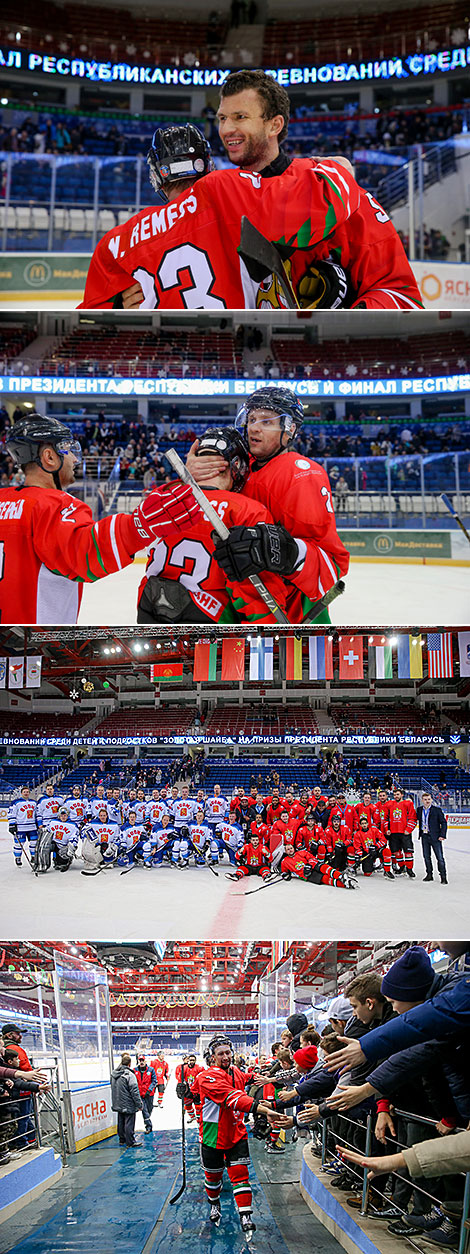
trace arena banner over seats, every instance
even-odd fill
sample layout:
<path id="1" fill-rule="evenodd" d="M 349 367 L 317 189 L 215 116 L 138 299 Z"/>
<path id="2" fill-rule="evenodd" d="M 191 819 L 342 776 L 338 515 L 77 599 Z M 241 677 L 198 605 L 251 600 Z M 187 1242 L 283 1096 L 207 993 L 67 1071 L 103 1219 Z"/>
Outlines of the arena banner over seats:
<path id="1" fill-rule="evenodd" d="M 428 559 L 447 560 L 452 559 L 452 538 L 450 532 L 442 530 L 384 530 L 346 528 L 339 530 L 340 537 L 347 548 L 352 558 L 368 560 L 379 559 L 394 559 L 402 562 Z"/>
<path id="2" fill-rule="evenodd" d="M 113 82 L 170 86 L 218 87 L 224 83 L 230 72 L 230 68 L 200 66 L 198 49 L 194 50 L 194 66 L 168 67 L 156 65 L 143 65 L 89 59 L 31 51 L 6 45 L 0 51 L 0 66 L 14 72 L 49 75 L 59 81 L 65 78 L 86 79 L 95 82 Z M 378 60 L 316 64 L 312 65 L 266 68 L 266 72 L 285 87 L 316 83 L 343 83 L 387 79 L 413 79 L 424 76 L 438 76 L 467 68 L 470 63 L 470 43 L 458 48 L 443 48 L 424 53 L 416 53 L 403 57 L 395 56 Z"/>
<path id="3" fill-rule="evenodd" d="M 44 747 L 67 747 L 71 745 L 108 746 L 127 746 L 138 745 L 147 746 L 176 745 L 195 746 L 234 745 L 249 746 L 260 745 L 314 745 L 341 744 L 371 746 L 393 744 L 418 746 L 425 745 L 463 744 L 469 742 L 470 735 L 461 733 L 436 733 L 422 734 L 402 733 L 398 734 L 388 733 L 375 734 L 339 733 L 332 734 L 292 734 L 288 733 L 276 735 L 262 734 L 217 734 L 211 735 L 193 734 L 114 736 L 83 736 L 79 733 L 74 737 L 20 737 L 6 736 L 0 737 L 0 745 L 25 747 L 29 746 Z"/>
<path id="4" fill-rule="evenodd" d="M 119 376 L 62 376 L 14 374 L 0 376 L 0 393 L 6 396 L 37 395 L 64 397 L 76 396 L 93 398 L 100 397 L 216 397 L 241 398 L 267 386 L 265 379 L 123 377 Z M 320 397 L 353 398 L 357 397 L 372 398 L 400 397 L 408 399 L 414 396 L 440 395 L 470 392 L 470 373 L 459 373 L 417 377 L 323 379 L 305 377 L 301 379 L 277 379 L 272 381 L 272 386 L 288 386 L 304 401 Z"/>

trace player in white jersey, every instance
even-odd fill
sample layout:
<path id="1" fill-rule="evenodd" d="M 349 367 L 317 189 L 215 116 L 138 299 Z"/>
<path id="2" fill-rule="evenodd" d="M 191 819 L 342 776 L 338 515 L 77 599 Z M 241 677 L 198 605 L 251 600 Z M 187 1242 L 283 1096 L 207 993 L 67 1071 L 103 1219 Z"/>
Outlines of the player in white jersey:
<path id="1" fill-rule="evenodd" d="M 126 800 L 122 800 L 122 808 L 123 820 L 127 821 L 128 815 L 130 810 L 135 811 L 136 802 L 137 798 L 137 794 L 135 789 L 130 789 Z"/>
<path id="2" fill-rule="evenodd" d="M 95 844 L 100 846 L 102 853 L 110 844 L 118 848 L 120 837 L 120 829 L 119 825 L 108 820 L 106 804 L 103 804 L 96 817 L 91 818 L 84 826 L 81 834 L 83 839 L 87 838 Z"/>
<path id="3" fill-rule="evenodd" d="M 37 801 L 36 819 L 38 828 L 46 824 L 53 818 L 57 817 L 60 809 L 64 802 L 64 798 L 60 795 L 56 795 L 54 784 L 47 784 L 44 792 Z"/>
<path id="4" fill-rule="evenodd" d="M 107 790 L 107 797 L 106 801 L 108 817 L 109 821 L 114 822 L 120 825 L 123 820 L 123 813 L 120 790 L 117 788 Z"/>
<path id="5" fill-rule="evenodd" d="M 147 802 L 146 811 L 146 820 L 150 823 L 152 827 L 159 824 L 164 814 L 169 815 L 168 807 L 164 799 L 160 797 L 159 790 L 154 788 L 151 799 Z"/>
<path id="6" fill-rule="evenodd" d="M 147 798 L 145 797 L 145 793 L 143 789 L 138 789 L 137 793 L 137 797 L 131 808 L 135 812 L 136 818 L 138 823 L 144 823 L 146 819 Z"/>
<path id="7" fill-rule="evenodd" d="M 189 860 L 192 854 L 197 858 L 197 854 L 196 847 L 194 846 L 190 837 L 189 827 L 184 824 L 175 829 L 175 838 L 172 844 L 171 851 L 171 860 L 173 864 L 181 867 L 189 864 Z"/>
<path id="8" fill-rule="evenodd" d="M 171 815 L 167 813 L 162 816 L 161 821 L 151 830 L 149 839 L 151 844 L 151 864 L 154 865 L 161 865 L 164 855 L 171 855 L 172 844 L 176 837 L 176 833 L 173 821 Z"/>
<path id="9" fill-rule="evenodd" d="M 75 785 L 70 796 L 64 798 L 64 806 L 67 810 L 70 821 L 80 827 L 89 818 L 89 803 L 87 799 L 81 796 L 80 785 Z"/>
<path id="10" fill-rule="evenodd" d="M 117 863 L 120 866 L 132 865 L 136 860 L 143 860 L 144 856 L 144 846 L 148 836 L 148 830 L 145 824 L 139 822 L 135 811 L 129 811 L 128 820 L 122 827 L 120 833 Z"/>
<path id="11" fill-rule="evenodd" d="M 221 840 L 227 844 L 234 853 L 243 846 L 245 839 L 242 829 L 237 823 L 234 815 L 230 815 L 229 821 L 217 824 L 216 829 L 216 834 Z"/>
<path id="12" fill-rule="evenodd" d="M 56 865 L 60 871 L 64 872 L 69 869 L 78 845 L 79 832 L 77 826 L 69 820 L 68 810 L 61 806 L 58 816 L 51 818 L 47 825 L 49 834 L 52 838 L 52 850 Z"/>
<path id="13" fill-rule="evenodd" d="M 221 795 L 220 785 L 215 784 L 213 795 L 207 798 L 205 808 L 206 820 L 214 831 L 217 824 L 225 820 L 229 812 L 229 804 L 226 798 Z"/>
<path id="14" fill-rule="evenodd" d="M 191 839 L 197 851 L 195 860 L 197 865 L 204 864 L 206 849 L 210 849 L 210 843 L 212 835 L 211 829 L 204 820 L 204 808 L 201 806 L 196 809 L 196 821 L 189 829 Z"/>
<path id="15" fill-rule="evenodd" d="M 36 803 L 30 796 L 29 786 L 25 785 L 21 788 L 21 796 L 10 805 L 8 821 L 9 825 L 9 830 L 13 837 L 13 849 L 16 865 L 21 866 L 23 847 L 24 849 L 28 839 L 30 861 L 34 860 L 37 838 Z"/>
<path id="16" fill-rule="evenodd" d="M 196 813 L 196 803 L 189 796 L 189 787 L 186 785 L 182 785 L 181 794 L 173 803 L 173 814 L 175 829 L 179 829 L 183 826 L 189 826 L 194 820 Z"/>

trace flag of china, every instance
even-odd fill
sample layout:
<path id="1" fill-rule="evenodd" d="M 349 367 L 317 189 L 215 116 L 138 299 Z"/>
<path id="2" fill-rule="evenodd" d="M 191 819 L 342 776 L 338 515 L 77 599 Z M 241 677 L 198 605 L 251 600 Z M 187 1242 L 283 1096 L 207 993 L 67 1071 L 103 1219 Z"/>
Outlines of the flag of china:
<path id="1" fill-rule="evenodd" d="M 352 636 L 346 635 L 339 642 L 339 679 L 363 679 L 363 639 L 362 635 L 356 635 Z"/>
<path id="2" fill-rule="evenodd" d="M 171 681 L 182 682 L 183 676 L 183 662 L 176 662 L 168 661 L 156 664 L 152 664 L 150 668 L 150 678 L 151 682 L 167 682 Z"/>
<path id="3" fill-rule="evenodd" d="M 227 681 L 236 680 L 241 681 L 244 679 L 245 667 L 245 640 L 242 638 L 224 638 L 222 644 L 222 660 L 221 679 Z"/>

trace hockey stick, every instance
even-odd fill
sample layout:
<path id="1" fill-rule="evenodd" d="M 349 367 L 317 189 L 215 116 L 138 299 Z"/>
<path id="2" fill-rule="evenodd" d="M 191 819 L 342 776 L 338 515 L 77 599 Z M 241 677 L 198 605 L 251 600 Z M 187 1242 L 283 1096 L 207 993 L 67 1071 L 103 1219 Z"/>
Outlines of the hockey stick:
<path id="1" fill-rule="evenodd" d="M 339 596 L 345 591 L 345 584 L 343 580 L 340 580 L 317 601 L 313 604 L 309 612 L 302 621 L 302 624 L 313 623 L 323 609 L 325 609 Z"/>
<path id="2" fill-rule="evenodd" d="M 242 894 L 233 894 L 233 896 L 246 897 L 253 894 L 282 881 L 282 875 L 277 875 L 276 878 L 271 878 L 268 882 L 264 882 L 261 886 L 255 889 Z"/>
<path id="3" fill-rule="evenodd" d="M 181 481 L 187 484 L 191 487 L 194 496 L 206 518 L 210 521 L 219 538 L 226 540 L 229 535 L 229 530 L 203 492 L 190 472 L 174 449 L 168 449 L 165 455 Z M 272 614 L 276 621 L 284 625 L 288 625 L 289 621 L 278 605 L 273 596 L 257 574 L 249 576 L 249 580 Z"/>
<path id="4" fill-rule="evenodd" d="M 451 515 L 457 523 L 460 528 L 467 539 L 470 543 L 470 534 L 456 510 L 447 494 L 441 493 L 439 498 L 441 499 Z"/>
<path id="5" fill-rule="evenodd" d="M 172 1205 L 176 1203 L 182 1195 L 186 1187 L 186 1153 L 185 1130 L 185 1121 L 184 1116 L 185 1112 L 184 1103 L 184 1088 L 183 1090 L 181 1100 L 182 1134 L 182 1184 L 180 1189 L 173 1197 L 169 1199 L 169 1204 Z M 184 1064 L 182 1064 L 181 1075 L 181 1083 L 184 1087 Z"/>
<path id="6" fill-rule="evenodd" d="M 22 852 L 24 852 L 26 859 L 29 864 L 31 869 L 37 878 L 39 874 L 39 869 L 35 868 L 32 860 L 29 855 L 26 851 L 26 837 L 25 842 L 22 848 Z"/>
<path id="7" fill-rule="evenodd" d="M 276 245 L 264 237 L 253 225 L 247 217 L 243 215 L 241 222 L 240 244 L 237 250 L 245 264 L 249 274 L 253 281 L 259 284 L 271 274 L 277 278 L 285 299 L 288 308 L 296 309 L 300 307 L 280 253 Z"/>

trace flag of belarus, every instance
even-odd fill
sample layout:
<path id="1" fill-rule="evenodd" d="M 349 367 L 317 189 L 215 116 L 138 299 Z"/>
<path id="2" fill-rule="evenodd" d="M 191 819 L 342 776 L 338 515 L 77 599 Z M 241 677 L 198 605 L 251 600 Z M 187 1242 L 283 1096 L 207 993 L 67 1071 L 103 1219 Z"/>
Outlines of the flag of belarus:
<path id="1" fill-rule="evenodd" d="M 150 665 L 150 680 L 155 683 L 175 681 L 180 683 L 183 678 L 183 662 L 176 662 L 169 661 Z"/>

